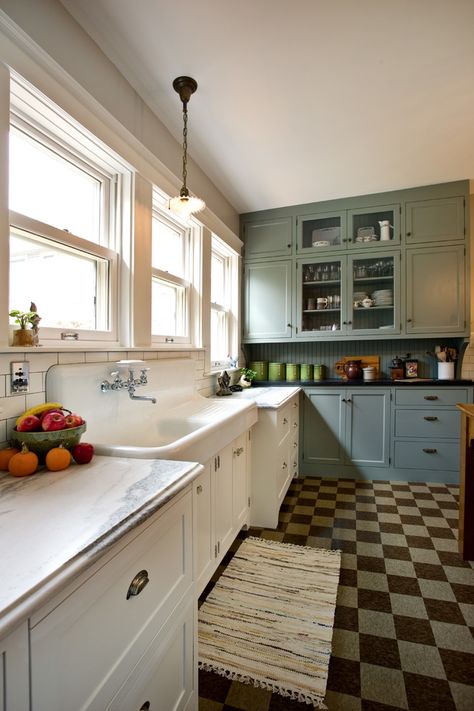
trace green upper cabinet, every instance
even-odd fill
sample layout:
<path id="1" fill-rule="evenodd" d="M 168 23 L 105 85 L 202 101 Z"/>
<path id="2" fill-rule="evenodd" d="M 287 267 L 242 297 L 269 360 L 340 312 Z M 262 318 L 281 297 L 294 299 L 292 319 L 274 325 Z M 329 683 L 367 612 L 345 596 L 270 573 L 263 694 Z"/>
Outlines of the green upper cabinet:
<path id="1" fill-rule="evenodd" d="M 347 246 L 360 249 L 392 246 L 400 243 L 400 224 L 401 204 L 392 204 L 366 208 L 349 209 L 347 214 L 348 230 Z"/>
<path id="2" fill-rule="evenodd" d="M 299 216 L 296 217 L 297 233 L 296 251 L 300 255 L 307 253 L 314 253 L 332 251 L 346 247 L 346 211 L 339 212 L 324 212 Z"/>
<path id="3" fill-rule="evenodd" d="M 292 313 L 292 272 L 293 262 L 289 260 L 276 260 L 261 262 L 250 262 L 245 264 L 244 273 L 244 296 L 243 341 L 273 341 L 290 339 L 294 333 L 291 321 Z"/>
<path id="4" fill-rule="evenodd" d="M 245 246 L 245 259 L 248 260 L 262 258 L 283 257 L 292 255 L 292 232 L 293 218 L 291 217 L 272 218 L 252 221 L 243 223 L 243 235 Z"/>
<path id="5" fill-rule="evenodd" d="M 455 333 L 460 334 L 466 332 L 465 249 L 463 245 L 444 246 L 406 249 L 406 323 L 405 330 L 407 335 L 422 334 L 430 335 Z"/>
<path id="6" fill-rule="evenodd" d="M 461 241 L 465 239 L 465 202 L 463 197 L 448 197 L 429 200 L 407 202 L 405 206 L 405 235 L 407 244 Z"/>

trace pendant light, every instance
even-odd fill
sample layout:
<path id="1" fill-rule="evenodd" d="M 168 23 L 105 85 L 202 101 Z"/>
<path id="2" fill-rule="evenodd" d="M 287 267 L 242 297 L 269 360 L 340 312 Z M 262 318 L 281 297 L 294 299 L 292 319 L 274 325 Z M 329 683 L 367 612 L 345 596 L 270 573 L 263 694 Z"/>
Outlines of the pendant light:
<path id="1" fill-rule="evenodd" d="M 187 218 L 192 214 L 200 211 L 205 208 L 205 202 L 199 198 L 190 195 L 186 184 L 187 174 L 187 120 L 188 118 L 187 105 L 191 96 L 197 89 L 197 83 L 192 77 L 182 76 L 176 78 L 173 82 L 173 87 L 180 97 L 183 107 L 183 147 L 182 176 L 183 184 L 178 197 L 174 197 L 169 200 L 169 209 L 182 217 Z"/>

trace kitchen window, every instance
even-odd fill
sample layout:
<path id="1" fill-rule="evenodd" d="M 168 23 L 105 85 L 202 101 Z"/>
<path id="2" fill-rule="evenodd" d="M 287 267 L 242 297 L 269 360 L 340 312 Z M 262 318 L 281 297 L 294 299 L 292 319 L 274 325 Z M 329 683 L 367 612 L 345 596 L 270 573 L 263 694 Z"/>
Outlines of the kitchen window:
<path id="1" fill-rule="evenodd" d="M 217 236 L 213 234 L 212 238 L 211 261 L 211 368 L 215 369 L 228 366 L 231 358 L 237 357 L 237 305 L 238 283 L 238 255 L 232 250 Z"/>
<path id="2" fill-rule="evenodd" d="M 75 332 L 80 341 L 118 341 L 117 312 L 118 271 L 120 236 L 117 231 L 122 189 L 121 176 L 129 170 L 109 149 L 23 80 L 11 78 L 11 116 L 9 150 L 10 266 L 10 309 L 29 310 L 31 300 L 36 303 L 41 320 L 41 340 L 59 341 L 65 332 Z"/>
<path id="3" fill-rule="evenodd" d="M 158 343 L 190 343 L 191 276 L 192 260 L 192 229 L 181 224 L 166 215 L 160 204 L 158 196 L 154 194 L 152 218 L 152 310 L 151 319 L 152 341 Z"/>

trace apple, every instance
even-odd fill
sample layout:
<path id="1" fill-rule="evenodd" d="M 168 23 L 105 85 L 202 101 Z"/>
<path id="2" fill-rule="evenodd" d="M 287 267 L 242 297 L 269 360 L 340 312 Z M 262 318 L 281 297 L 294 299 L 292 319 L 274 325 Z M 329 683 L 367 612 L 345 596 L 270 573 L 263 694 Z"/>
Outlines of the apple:
<path id="1" fill-rule="evenodd" d="M 33 415 L 28 415 L 19 421 L 16 427 L 17 431 L 21 432 L 25 432 L 36 431 L 41 430 L 41 425 L 40 420 L 37 416 Z"/>
<path id="2" fill-rule="evenodd" d="M 51 412 L 45 415 L 41 423 L 41 426 L 44 431 L 53 431 L 65 429 L 66 425 L 66 418 L 61 412 L 55 411 L 56 412 Z"/>
<path id="3" fill-rule="evenodd" d="M 45 416 L 51 413 L 58 412 L 56 413 L 62 414 L 64 413 L 60 410 L 56 408 L 54 409 L 46 410 L 39 415 L 40 422 L 42 422 Z"/>
<path id="4" fill-rule="evenodd" d="M 74 446 L 72 450 L 72 455 L 77 464 L 82 464 L 89 463 L 94 455 L 94 449 L 93 445 L 89 443 L 81 442 Z"/>
<path id="5" fill-rule="evenodd" d="M 65 417 L 65 421 L 66 423 L 65 427 L 67 428 L 71 428 L 79 426 L 85 423 L 82 417 L 74 413 L 71 413 Z"/>

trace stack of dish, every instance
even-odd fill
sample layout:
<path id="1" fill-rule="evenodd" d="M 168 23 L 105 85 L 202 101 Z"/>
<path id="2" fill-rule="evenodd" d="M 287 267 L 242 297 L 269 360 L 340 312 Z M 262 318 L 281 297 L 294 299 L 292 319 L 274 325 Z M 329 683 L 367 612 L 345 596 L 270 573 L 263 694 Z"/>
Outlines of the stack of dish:
<path id="1" fill-rule="evenodd" d="M 362 301 L 369 296 L 367 292 L 361 292 L 363 291 L 359 292 L 354 292 L 353 295 L 353 300 L 356 301 Z"/>
<path id="2" fill-rule="evenodd" d="M 393 289 L 383 289 L 381 290 L 376 290 L 372 293 L 372 297 L 375 303 L 375 306 L 389 306 L 393 305 Z"/>

